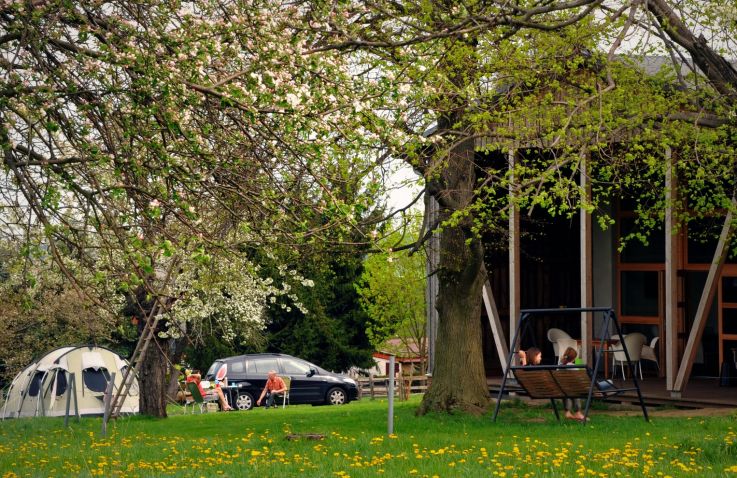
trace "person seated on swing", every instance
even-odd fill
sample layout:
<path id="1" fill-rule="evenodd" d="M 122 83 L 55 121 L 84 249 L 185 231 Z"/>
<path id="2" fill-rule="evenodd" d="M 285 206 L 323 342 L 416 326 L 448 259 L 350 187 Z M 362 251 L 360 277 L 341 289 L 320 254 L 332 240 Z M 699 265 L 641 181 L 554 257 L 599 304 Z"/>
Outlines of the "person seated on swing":
<path id="1" fill-rule="evenodd" d="M 565 418 L 583 421 L 585 417 L 582 412 L 582 402 L 580 398 L 573 399 L 568 398 L 564 399 Z M 573 365 L 577 357 L 577 351 L 571 347 L 567 347 L 561 357 L 560 365 Z"/>
<path id="2" fill-rule="evenodd" d="M 527 351 L 521 350 L 518 353 L 519 358 L 521 366 L 534 365 L 540 365 L 542 358 L 542 354 L 541 350 L 536 347 L 530 347 Z"/>
<path id="3" fill-rule="evenodd" d="M 217 396 L 220 407 L 222 411 L 230 411 L 235 410 L 231 407 L 230 407 L 219 383 L 216 383 L 215 388 L 206 391 L 202 386 L 201 381 L 201 374 L 199 370 L 195 370 L 187 376 L 186 383 L 192 382 L 196 383 L 202 397 L 205 398 L 213 395 Z"/>

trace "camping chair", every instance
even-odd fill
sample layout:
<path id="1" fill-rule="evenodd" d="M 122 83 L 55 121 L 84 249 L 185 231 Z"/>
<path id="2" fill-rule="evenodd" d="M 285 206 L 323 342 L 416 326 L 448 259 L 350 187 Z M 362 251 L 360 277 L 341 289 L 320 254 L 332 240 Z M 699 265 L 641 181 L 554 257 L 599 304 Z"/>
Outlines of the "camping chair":
<path id="1" fill-rule="evenodd" d="M 211 402 L 217 402 L 218 399 L 216 395 L 212 394 L 207 394 L 203 397 L 196 382 L 191 381 L 186 384 L 187 389 L 191 396 L 185 398 L 184 412 L 186 415 L 187 407 L 192 404 L 192 413 L 194 413 L 194 406 L 199 404 L 200 413 L 203 413 L 206 403 Z"/>
<path id="2" fill-rule="evenodd" d="M 287 376 L 285 376 L 281 378 L 283 380 L 285 384 L 286 390 L 283 394 L 283 404 L 282 408 L 284 409 L 286 405 L 286 404 L 289 400 L 289 396 L 291 385 L 291 377 Z"/>

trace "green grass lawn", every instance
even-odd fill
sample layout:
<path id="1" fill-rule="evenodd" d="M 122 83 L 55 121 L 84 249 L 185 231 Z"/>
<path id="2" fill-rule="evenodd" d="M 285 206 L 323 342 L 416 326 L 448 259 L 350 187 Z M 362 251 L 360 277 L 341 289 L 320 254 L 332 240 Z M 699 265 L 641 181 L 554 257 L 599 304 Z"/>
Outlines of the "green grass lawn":
<path id="1" fill-rule="evenodd" d="M 602 408 L 592 411 L 592 420 L 585 427 L 573 422 L 557 424 L 550 409 L 506 402 L 496 424 L 488 416 L 440 415 L 417 417 L 413 414 L 420 398 L 396 404 L 394 435 L 387 436 L 387 401 L 364 400 L 339 407 L 290 406 L 285 409 L 187 415 L 172 407 L 170 418 L 161 420 L 138 417 L 123 418 L 110 423 L 107 437 L 101 437 L 101 419 L 87 418 L 64 429 L 62 419 L 9 419 L 0 424 L 0 477 L 27 476 L 140 476 L 211 477 L 215 475 L 234 477 L 256 476 L 355 477 L 378 476 L 474 477 L 665 476 L 737 476 L 737 413 L 726 417 L 654 418 L 649 424 L 639 416 L 627 417 L 607 414 Z M 286 440 L 287 434 L 324 434 L 323 440 Z"/>

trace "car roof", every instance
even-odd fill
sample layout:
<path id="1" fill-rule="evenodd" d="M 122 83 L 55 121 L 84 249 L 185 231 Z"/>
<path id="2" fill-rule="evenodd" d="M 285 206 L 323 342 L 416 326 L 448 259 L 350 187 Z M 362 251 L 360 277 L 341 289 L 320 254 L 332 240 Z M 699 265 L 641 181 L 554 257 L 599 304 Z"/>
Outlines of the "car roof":
<path id="1" fill-rule="evenodd" d="M 305 360 L 287 354 L 277 353 L 258 353 L 256 354 L 246 354 L 235 356 L 231 356 L 217 359 L 216 361 L 230 361 L 239 359 L 256 358 L 275 358 L 279 357 L 288 358 L 293 358 L 301 360 Z"/>

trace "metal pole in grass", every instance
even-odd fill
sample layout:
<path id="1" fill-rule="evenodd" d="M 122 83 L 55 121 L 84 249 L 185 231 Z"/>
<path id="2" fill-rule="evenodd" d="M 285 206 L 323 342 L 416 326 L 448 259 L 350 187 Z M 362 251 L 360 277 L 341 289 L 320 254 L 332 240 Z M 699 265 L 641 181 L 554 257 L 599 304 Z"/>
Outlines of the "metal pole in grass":
<path id="1" fill-rule="evenodd" d="M 393 430 L 394 396 L 394 381 L 395 359 L 395 355 L 389 355 L 389 379 L 387 392 L 388 398 L 388 433 L 389 435 L 393 434 Z"/>
<path id="2" fill-rule="evenodd" d="M 103 437 L 106 436 L 107 428 L 107 424 L 110 417 L 112 396 L 115 378 L 115 372 L 113 372 L 105 390 L 103 397 L 104 412 L 103 416 L 102 427 L 101 433 Z"/>

